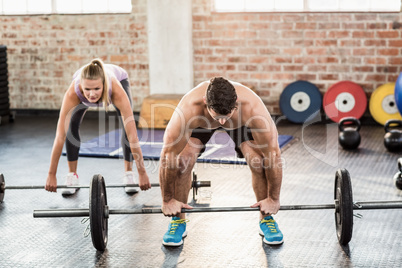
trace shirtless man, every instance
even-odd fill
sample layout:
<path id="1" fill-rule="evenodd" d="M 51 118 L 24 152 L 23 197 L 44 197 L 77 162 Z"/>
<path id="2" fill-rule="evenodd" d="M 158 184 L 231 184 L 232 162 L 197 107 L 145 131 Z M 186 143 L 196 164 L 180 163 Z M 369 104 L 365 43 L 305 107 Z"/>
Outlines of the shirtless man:
<path id="1" fill-rule="evenodd" d="M 235 149 L 239 157 L 244 157 L 251 170 L 252 176 L 252 184 L 257 202 L 252 207 L 260 207 L 260 234 L 264 237 L 263 242 L 269 244 L 281 244 L 283 240 L 283 235 L 274 219 L 271 215 L 276 214 L 280 207 L 280 193 L 282 178 L 282 169 L 281 154 L 278 142 L 278 135 L 276 127 L 266 107 L 258 96 L 251 90 L 242 84 L 230 81 L 220 77 L 215 77 L 209 81 L 203 82 L 186 94 L 179 103 L 166 129 L 164 136 L 164 145 L 161 155 L 159 175 L 163 202 L 162 209 L 164 215 L 173 217 L 163 238 L 163 245 L 168 246 L 178 246 L 183 244 L 183 237 L 187 236 L 185 213 L 181 213 L 182 208 L 193 208 L 187 204 L 188 196 L 191 186 L 191 175 L 193 167 L 199 155 L 205 150 L 205 145 L 216 129 L 222 129 L 226 131 L 236 144 Z"/>

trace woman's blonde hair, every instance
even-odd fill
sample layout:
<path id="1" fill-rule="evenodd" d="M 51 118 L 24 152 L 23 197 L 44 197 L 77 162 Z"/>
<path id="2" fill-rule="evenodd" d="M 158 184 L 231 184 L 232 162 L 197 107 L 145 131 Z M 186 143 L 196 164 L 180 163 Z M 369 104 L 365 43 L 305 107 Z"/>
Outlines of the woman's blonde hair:
<path id="1" fill-rule="evenodd" d="M 109 98 L 109 81 L 108 77 L 104 68 L 104 64 L 102 60 L 98 58 L 94 59 L 90 62 L 90 63 L 83 67 L 82 71 L 81 72 L 81 80 L 85 79 L 92 80 L 101 79 L 103 84 L 103 92 L 101 97 L 100 102 L 102 102 L 106 110 L 108 108 L 107 107 L 110 103 L 111 102 Z"/>

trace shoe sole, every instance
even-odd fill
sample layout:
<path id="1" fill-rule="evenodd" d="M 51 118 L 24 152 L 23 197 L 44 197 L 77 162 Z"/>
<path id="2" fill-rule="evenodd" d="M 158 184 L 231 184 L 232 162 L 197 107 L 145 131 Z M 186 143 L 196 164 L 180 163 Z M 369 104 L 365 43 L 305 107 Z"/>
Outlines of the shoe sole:
<path id="1" fill-rule="evenodd" d="M 177 243 L 173 242 L 168 242 L 162 241 L 162 244 L 165 246 L 179 246 L 183 244 L 183 237 L 184 239 L 187 235 L 187 230 L 183 233 L 182 238 L 182 240 L 181 241 Z"/>
<path id="2" fill-rule="evenodd" d="M 263 238 L 264 236 L 263 241 L 264 243 L 270 245 L 279 245 L 283 243 L 284 241 L 283 237 L 281 241 L 276 241 L 270 242 L 267 240 L 266 239 L 264 234 L 260 228 L 259 233 Z"/>
<path id="3" fill-rule="evenodd" d="M 66 189 L 61 192 L 62 196 L 70 196 L 75 194 L 79 189 L 80 188 L 74 188 L 70 189 Z"/>
<path id="4" fill-rule="evenodd" d="M 133 194 L 138 193 L 138 190 L 135 188 L 129 187 L 125 187 L 125 192 L 128 194 Z"/>

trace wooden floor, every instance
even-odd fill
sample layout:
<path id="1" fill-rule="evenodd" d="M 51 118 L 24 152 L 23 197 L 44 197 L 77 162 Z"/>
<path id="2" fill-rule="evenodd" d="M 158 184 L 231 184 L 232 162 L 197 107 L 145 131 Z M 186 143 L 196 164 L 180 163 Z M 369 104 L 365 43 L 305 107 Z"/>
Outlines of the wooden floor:
<path id="1" fill-rule="evenodd" d="M 87 224 L 81 224 L 81 218 L 60 218 L 42 219 L 32 218 L 33 209 L 60 208 L 88 208 L 88 189 L 81 189 L 75 196 L 68 198 L 41 190 L 6 190 L 4 201 L 0 206 L 0 267 L 388 267 L 402 267 L 402 210 L 382 210 L 358 211 L 363 218 L 354 218 L 354 230 L 352 240 L 347 247 L 341 247 L 338 243 L 335 231 L 334 214 L 333 210 L 307 211 L 280 211 L 275 217 L 284 235 L 284 244 L 280 246 L 266 246 L 258 232 L 258 212 L 188 214 L 188 235 L 182 246 L 175 248 L 164 247 L 161 242 L 170 220 L 162 215 L 111 215 L 109 219 L 109 240 L 107 250 L 102 253 L 94 250 L 90 237 L 83 236 Z M 351 175 L 355 201 L 374 200 L 402 200 L 402 192 L 395 187 L 392 179 L 397 170 L 397 159 L 402 155 L 387 152 L 383 145 L 384 130 L 381 126 L 372 124 L 361 126 L 362 142 L 358 151 L 348 151 L 341 150 L 337 141 L 337 125 L 332 123 L 325 124 L 295 125 L 282 120 L 278 124 L 279 134 L 294 135 L 294 141 L 283 150 L 282 156 L 285 162 L 281 204 L 302 204 L 333 203 L 335 171 L 341 167 L 347 168 Z M 4 174 L 7 185 L 36 185 L 45 183 L 57 120 L 54 116 L 17 116 L 14 123 L 0 125 L 0 173 Z M 194 206 L 247 206 L 256 202 L 251 186 L 250 172 L 247 166 L 199 163 L 195 166 L 199 180 L 211 180 L 212 188 L 201 188 L 197 202 L 190 200 Z M 80 184 L 88 184 L 94 174 L 99 173 L 105 177 L 107 183 L 121 183 L 123 172 L 123 159 L 87 158 L 81 157 L 79 163 Z M 130 196 L 121 189 L 107 189 L 109 208 L 136 208 L 145 205 L 161 206 L 160 188 L 153 189 Z M 81 130 L 82 140 L 88 140 L 113 128 L 112 120 L 99 120 L 95 118 L 84 118 Z M 146 161 L 147 169 L 151 182 L 158 182 L 158 161 Z M 67 171 L 66 157 L 60 159 L 58 178 L 62 184 Z"/>

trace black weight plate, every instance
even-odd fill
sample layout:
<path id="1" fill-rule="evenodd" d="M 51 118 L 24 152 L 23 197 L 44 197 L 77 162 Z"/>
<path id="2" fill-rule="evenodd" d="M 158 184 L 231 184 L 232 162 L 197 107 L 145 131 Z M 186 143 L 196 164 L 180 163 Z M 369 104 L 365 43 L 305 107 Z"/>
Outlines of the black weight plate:
<path id="1" fill-rule="evenodd" d="M 7 68 L 3 69 L 0 68 L 0 75 L 7 75 L 8 73 L 8 72 Z"/>
<path id="2" fill-rule="evenodd" d="M 0 52 L 6 51 L 7 49 L 7 47 L 3 45 L 0 45 Z"/>
<path id="3" fill-rule="evenodd" d="M 9 98 L 9 94 L 6 90 L 6 92 L 0 92 L 0 100 L 5 98 Z"/>
<path id="4" fill-rule="evenodd" d="M 90 225 L 92 241 L 94 247 L 99 251 L 104 251 L 106 247 L 108 240 L 108 219 L 105 215 L 105 206 L 107 206 L 107 202 L 106 189 L 104 179 L 101 175 L 94 175 L 92 179 L 90 187 L 89 208 Z"/>
<path id="5" fill-rule="evenodd" d="M 0 74 L 0 81 L 8 81 L 8 76 L 6 75 Z"/>
<path id="6" fill-rule="evenodd" d="M 0 87 L 7 87 L 8 85 L 8 81 L 6 80 L 2 80 L 4 81 L 0 81 Z"/>
<path id="7" fill-rule="evenodd" d="M 193 169 L 192 175 L 193 179 L 192 182 L 193 196 L 193 200 L 196 201 L 196 197 L 198 193 L 197 179 L 197 175 L 195 171 Z"/>
<path id="8" fill-rule="evenodd" d="M 303 123 L 307 120 L 316 116 L 320 111 L 322 103 L 322 96 L 318 88 L 313 84 L 307 81 L 299 80 L 287 85 L 283 91 L 280 96 L 280 109 L 289 121 L 296 123 Z"/>
<path id="9" fill-rule="evenodd" d="M 0 173 L 0 203 L 2 203 L 4 199 L 5 191 L 5 182 L 3 174 Z"/>
<path id="10" fill-rule="evenodd" d="M 10 110 L 3 110 L 5 111 L 0 110 L 0 116 L 7 116 L 11 115 L 11 114 Z"/>
<path id="11" fill-rule="evenodd" d="M 0 93 L 8 93 L 9 89 L 8 87 L 0 87 Z"/>
<path id="12" fill-rule="evenodd" d="M 7 62 L 7 58 L 5 57 L 0 57 L 0 63 L 6 63 Z"/>
<path id="13" fill-rule="evenodd" d="M 7 71 L 8 65 L 7 63 L 1 63 L 0 66 L 0 71 L 2 69 L 6 69 Z"/>
<path id="14" fill-rule="evenodd" d="M 335 202 L 335 221 L 338 240 L 341 245 L 347 245 L 350 241 L 352 237 L 353 227 L 353 202 L 352 189 L 350 177 L 349 172 L 345 169 L 340 169 L 336 171 L 335 180 L 334 196 Z"/>
<path id="15" fill-rule="evenodd" d="M 4 111 L 9 110 L 9 105 L 10 107 L 9 103 L 4 103 L 6 104 L 0 104 L 0 111 Z"/>
<path id="16" fill-rule="evenodd" d="M 9 104 L 9 98 L 7 97 L 3 98 L 0 98 L 0 106 L 5 104 Z"/>
<path id="17" fill-rule="evenodd" d="M 0 54 L 0 59 L 2 57 L 7 58 L 7 52 L 5 51 L 1 51 Z"/>

